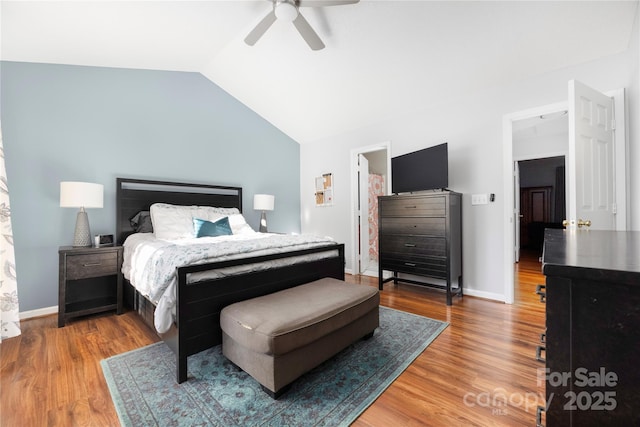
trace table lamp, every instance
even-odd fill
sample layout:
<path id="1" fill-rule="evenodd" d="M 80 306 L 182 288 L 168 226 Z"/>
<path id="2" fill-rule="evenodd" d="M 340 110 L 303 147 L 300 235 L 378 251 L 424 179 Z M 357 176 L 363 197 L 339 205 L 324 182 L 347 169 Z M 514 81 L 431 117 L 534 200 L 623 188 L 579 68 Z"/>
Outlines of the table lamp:
<path id="1" fill-rule="evenodd" d="M 254 194 L 254 210 L 258 210 L 262 211 L 261 215 L 259 231 L 264 233 L 268 232 L 267 230 L 266 211 L 270 211 L 274 210 L 274 201 L 275 197 L 273 195 L 261 194 Z"/>
<path id="2" fill-rule="evenodd" d="M 99 184 L 80 182 L 60 182 L 60 207 L 66 207 L 81 208 L 77 215 L 75 229 L 73 247 L 85 247 L 92 246 L 92 241 L 88 218 L 85 208 L 103 208 L 103 185 Z"/>

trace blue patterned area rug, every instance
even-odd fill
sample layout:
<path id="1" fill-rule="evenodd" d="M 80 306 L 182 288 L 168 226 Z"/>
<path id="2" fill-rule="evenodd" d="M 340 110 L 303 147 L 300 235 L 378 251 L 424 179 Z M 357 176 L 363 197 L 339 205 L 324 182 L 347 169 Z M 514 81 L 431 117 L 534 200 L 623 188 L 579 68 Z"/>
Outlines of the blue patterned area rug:
<path id="1" fill-rule="evenodd" d="M 122 426 L 347 426 L 357 418 L 410 364 L 446 327 L 447 323 L 380 306 L 380 326 L 371 339 L 359 341 L 294 382 L 289 390 L 276 401 L 268 396 L 254 379 L 234 366 L 222 355 L 220 345 L 189 357 L 189 380 L 181 384 L 175 382 L 175 358 L 173 352 L 163 343 L 154 344 L 103 360 L 101 364 Z"/>

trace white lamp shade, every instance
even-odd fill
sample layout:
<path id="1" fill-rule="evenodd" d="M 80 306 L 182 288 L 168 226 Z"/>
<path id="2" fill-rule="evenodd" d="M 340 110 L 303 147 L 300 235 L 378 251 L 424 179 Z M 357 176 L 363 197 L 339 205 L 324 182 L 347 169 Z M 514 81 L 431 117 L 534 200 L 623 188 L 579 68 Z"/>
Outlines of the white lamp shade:
<path id="1" fill-rule="evenodd" d="M 60 207 L 87 208 L 103 208 L 103 185 L 99 184 L 80 182 L 60 182 Z"/>
<path id="2" fill-rule="evenodd" d="M 261 194 L 254 194 L 254 210 L 269 211 L 274 210 L 274 202 L 275 198 L 273 195 Z"/>

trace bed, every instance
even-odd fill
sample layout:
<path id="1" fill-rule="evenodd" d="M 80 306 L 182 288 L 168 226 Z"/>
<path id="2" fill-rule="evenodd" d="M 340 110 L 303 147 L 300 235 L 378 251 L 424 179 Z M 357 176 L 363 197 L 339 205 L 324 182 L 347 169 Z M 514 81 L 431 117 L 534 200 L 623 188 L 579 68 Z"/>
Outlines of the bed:
<path id="1" fill-rule="evenodd" d="M 176 266 L 175 271 L 175 304 L 172 324 L 166 332 L 158 333 L 176 355 L 176 379 L 179 384 L 187 380 L 187 362 L 189 356 L 221 343 L 220 312 L 227 305 L 251 298 L 264 295 L 326 277 L 344 280 L 344 245 L 330 241 L 315 244 L 315 246 L 257 255 L 251 253 L 218 261 Z M 138 213 L 146 211 L 155 203 L 185 206 L 197 206 L 236 209 L 242 213 L 242 187 L 121 178 L 117 178 L 116 197 L 116 243 L 121 246 L 128 237 L 137 233 L 131 221 Z M 155 302 L 136 289 L 129 280 L 125 280 L 124 303 L 138 313 L 147 325 L 155 330 L 154 322 Z M 214 274 L 218 271 L 228 271 L 233 270 L 233 274 Z M 204 274 L 197 282 L 192 277 Z M 248 265 L 265 267 L 248 269 Z M 281 240 L 287 237 L 275 236 L 272 238 Z"/>

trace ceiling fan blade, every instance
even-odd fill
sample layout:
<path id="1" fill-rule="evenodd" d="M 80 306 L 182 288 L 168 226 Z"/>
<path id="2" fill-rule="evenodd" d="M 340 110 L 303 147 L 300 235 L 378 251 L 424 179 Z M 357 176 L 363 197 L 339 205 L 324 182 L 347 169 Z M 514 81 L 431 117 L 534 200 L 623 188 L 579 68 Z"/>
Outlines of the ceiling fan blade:
<path id="1" fill-rule="evenodd" d="M 314 7 L 335 6 L 353 4 L 358 3 L 360 0 L 300 0 L 298 4 L 299 7 Z"/>
<path id="2" fill-rule="evenodd" d="M 293 22 L 294 25 L 303 38 L 312 50 L 322 50 L 325 46 L 324 44 L 317 34 L 313 29 L 305 18 L 299 13 L 297 17 Z"/>
<path id="3" fill-rule="evenodd" d="M 264 34 L 272 25 L 276 20 L 275 10 L 273 10 L 266 15 L 246 37 L 244 40 L 247 45 L 253 46 Z"/>

